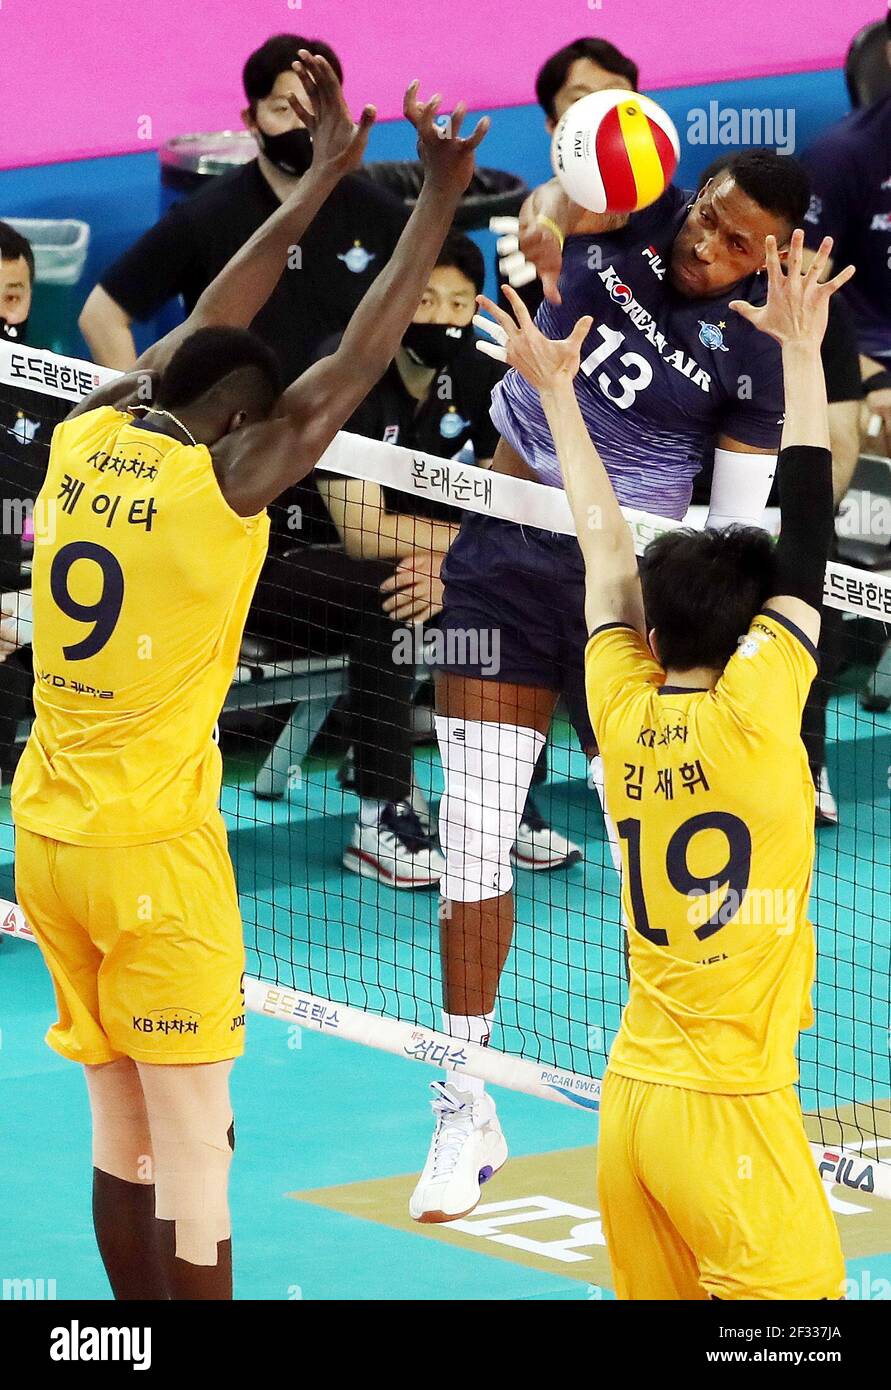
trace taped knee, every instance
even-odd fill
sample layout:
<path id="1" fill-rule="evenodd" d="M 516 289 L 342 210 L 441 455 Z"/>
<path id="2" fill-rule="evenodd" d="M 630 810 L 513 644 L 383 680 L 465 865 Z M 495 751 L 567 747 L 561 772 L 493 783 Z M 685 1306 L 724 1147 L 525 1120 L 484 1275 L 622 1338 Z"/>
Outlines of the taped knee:
<path id="1" fill-rule="evenodd" d="M 218 1244 L 230 1238 L 231 1228 L 228 1201 L 228 1180 L 232 1157 L 227 1120 L 224 1124 L 208 1124 L 202 1129 L 197 1125 L 185 1134 L 180 1126 L 169 1132 L 162 1125 L 160 1135 L 153 1130 L 155 1179 L 155 1209 L 157 1219 L 174 1222 L 176 1257 L 194 1265 L 215 1266 L 218 1258 Z"/>
<path id="2" fill-rule="evenodd" d="M 440 839 L 447 862 L 442 882 L 443 897 L 456 902 L 482 901 L 502 895 L 512 887 L 513 875 L 510 857 L 537 760 L 546 740 L 544 735 L 533 729 L 507 724 L 464 720 L 436 715 L 436 727 L 446 787 L 438 816 Z"/>
<path id="3" fill-rule="evenodd" d="M 176 1257 L 194 1265 L 215 1266 L 218 1261 L 218 1245 L 231 1236 L 228 1202 L 228 1178 L 232 1155 L 230 1132 L 234 1120 L 228 1092 L 232 1061 L 186 1066 L 137 1063 L 149 1118 L 154 1156 L 156 1218 L 174 1223 Z"/>

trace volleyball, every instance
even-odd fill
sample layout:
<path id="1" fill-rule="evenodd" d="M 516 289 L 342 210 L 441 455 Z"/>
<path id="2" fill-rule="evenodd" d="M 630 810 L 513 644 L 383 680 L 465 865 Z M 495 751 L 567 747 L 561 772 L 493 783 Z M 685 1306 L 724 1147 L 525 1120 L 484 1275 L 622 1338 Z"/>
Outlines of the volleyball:
<path id="1" fill-rule="evenodd" d="M 571 199 L 594 213 L 629 213 L 646 207 L 660 196 L 671 181 L 681 153 L 677 130 L 667 113 L 652 100 L 635 92 L 611 89 L 588 94 L 568 108 L 557 125 L 552 141 L 552 165 L 560 184 Z"/>

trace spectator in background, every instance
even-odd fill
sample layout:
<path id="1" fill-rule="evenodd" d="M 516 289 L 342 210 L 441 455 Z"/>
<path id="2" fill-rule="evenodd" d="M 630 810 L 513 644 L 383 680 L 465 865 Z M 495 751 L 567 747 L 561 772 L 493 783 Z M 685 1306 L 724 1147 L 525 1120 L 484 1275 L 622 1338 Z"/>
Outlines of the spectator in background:
<path id="1" fill-rule="evenodd" d="M 0 339 L 15 342 L 27 342 L 27 328 L 31 307 L 35 265 L 33 250 L 27 239 L 6 223 L 0 220 Z"/>
<path id="2" fill-rule="evenodd" d="M 349 653 L 351 724 L 354 763 L 347 783 L 360 795 L 360 811 L 342 862 L 353 871 L 400 888 L 435 887 L 445 866 L 431 830 L 429 808 L 412 778 L 411 717 L 417 649 L 410 627 L 436 617 L 442 603 L 441 562 L 457 530 L 458 510 L 423 497 L 324 472 L 282 497 L 273 512 L 273 540 L 247 624 L 249 631 L 298 651 L 319 654 Z M 344 427 L 350 432 L 432 454 L 488 466 L 498 437 L 489 415 L 491 389 L 505 369 L 475 350 L 471 322 L 484 279 L 483 255 L 469 238 L 454 233 L 445 243 L 411 325 L 389 370 Z M 526 867 L 550 867 L 565 860 L 574 847 L 544 826 L 531 803 L 515 851 Z M 326 535 L 317 525 L 290 532 L 286 522 L 295 507 L 316 517 L 320 496 L 336 529 Z M 323 345 L 321 356 L 337 347 L 336 337 Z"/>
<path id="3" fill-rule="evenodd" d="M 568 108 L 583 97 L 597 91 L 612 89 L 638 90 L 638 65 L 607 40 L 593 37 L 578 39 L 563 47 L 548 58 L 540 69 L 535 82 L 536 99 L 545 114 L 545 131 L 551 136 L 558 122 Z M 542 302 L 542 282 L 537 278 L 517 289 L 533 317 Z M 510 308 L 502 296 L 502 307 Z"/>
<path id="4" fill-rule="evenodd" d="M 550 135 L 567 109 L 582 97 L 601 90 L 622 89 L 637 91 L 639 75 L 638 65 L 608 41 L 600 38 L 581 38 L 563 47 L 546 60 L 538 73 L 535 84 L 536 98 L 546 115 L 545 128 Z"/>
<path id="5" fill-rule="evenodd" d="M 837 510 L 849 488 L 859 456 L 859 413 L 862 394 L 854 317 L 841 292 L 830 299 L 827 328 L 820 348 L 829 405 L 829 422 L 832 459 L 834 505 Z M 838 810 L 829 780 L 825 754 L 826 706 L 843 659 L 843 623 L 841 610 L 825 607 L 822 612 L 819 652 L 819 672 L 811 687 L 803 714 L 802 734 L 816 791 L 816 822 L 818 826 L 837 825 Z M 692 502 L 707 505 L 710 499 L 712 476 L 711 459 L 695 481 Z M 703 171 L 699 179 L 700 189 L 725 171 L 728 156 L 720 156 Z M 769 506 L 779 506 L 776 479 L 768 501 Z"/>
<path id="6" fill-rule="evenodd" d="M 78 323 L 96 362 L 121 370 L 129 370 L 137 357 L 130 323 L 152 318 L 170 298 L 181 297 L 187 314 L 216 274 L 290 193 L 311 162 L 311 138 L 286 100 L 288 90 L 306 97 L 292 66 L 301 47 L 325 57 L 342 80 L 340 61 L 326 43 L 291 35 L 273 37 L 247 59 L 242 76 L 248 106 L 241 115 L 260 146 L 257 159 L 210 181 L 208 187 L 176 205 L 126 253 L 106 271 L 86 302 Z M 324 204 L 294 255 L 294 262 L 251 327 L 277 354 L 285 380 L 294 379 L 314 360 L 319 344 L 334 332 L 342 332 L 369 285 L 389 259 L 409 214 L 401 202 L 360 173 L 346 176 Z"/>
<path id="7" fill-rule="evenodd" d="M 805 219 L 806 245 L 814 251 L 825 234 L 834 237 L 833 262 L 837 266 L 852 262 L 858 272 L 842 293 L 855 318 L 864 390 L 863 426 L 869 449 L 891 456 L 891 94 L 867 108 L 857 110 L 823 133 L 802 159 L 811 177 L 814 193 Z M 891 65 L 891 8 L 888 13 L 888 60 Z M 870 433 L 870 420 L 878 420 L 878 433 Z"/>

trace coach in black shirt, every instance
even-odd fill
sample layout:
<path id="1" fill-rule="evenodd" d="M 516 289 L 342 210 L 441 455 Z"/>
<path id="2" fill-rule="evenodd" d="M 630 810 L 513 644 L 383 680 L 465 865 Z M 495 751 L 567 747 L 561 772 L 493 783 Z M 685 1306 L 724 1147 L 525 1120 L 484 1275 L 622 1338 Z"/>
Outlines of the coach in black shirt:
<path id="1" fill-rule="evenodd" d="M 95 362 L 128 371 L 137 358 L 130 323 L 151 318 L 171 299 L 180 295 L 187 314 L 222 267 L 290 193 L 311 162 L 311 140 L 286 100 L 288 90 L 305 95 L 292 66 L 301 48 L 323 55 L 342 79 L 341 65 L 328 44 L 284 34 L 270 39 L 248 59 L 242 76 L 248 105 L 242 116 L 261 148 L 257 159 L 210 181 L 209 186 L 175 205 L 109 269 L 87 299 L 79 323 Z M 291 380 L 311 364 L 323 339 L 343 330 L 373 279 L 388 260 L 409 214 L 400 201 L 360 173 L 344 178 L 317 214 L 270 299 L 251 326 L 278 354 L 284 380 Z"/>

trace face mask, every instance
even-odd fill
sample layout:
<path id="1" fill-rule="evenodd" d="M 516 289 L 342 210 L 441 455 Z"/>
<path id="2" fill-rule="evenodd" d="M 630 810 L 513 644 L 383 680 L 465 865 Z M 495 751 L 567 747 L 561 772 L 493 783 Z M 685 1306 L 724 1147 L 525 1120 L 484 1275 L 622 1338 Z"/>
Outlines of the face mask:
<path id="1" fill-rule="evenodd" d="M 403 336 L 402 345 L 413 361 L 420 365 L 434 370 L 447 367 L 461 351 L 473 332 L 470 326 L 461 327 L 429 323 L 411 323 Z"/>
<path id="2" fill-rule="evenodd" d="M 0 318 L 0 337 L 2 340 L 24 344 L 27 340 L 28 319 L 16 324 L 10 324 L 4 319 Z"/>
<path id="3" fill-rule="evenodd" d="M 312 161 L 312 141 L 310 133 L 306 128 L 301 127 L 274 135 L 269 135 L 258 129 L 254 134 L 259 146 L 265 156 L 279 169 L 286 174 L 293 176 L 303 175 L 309 168 Z"/>

